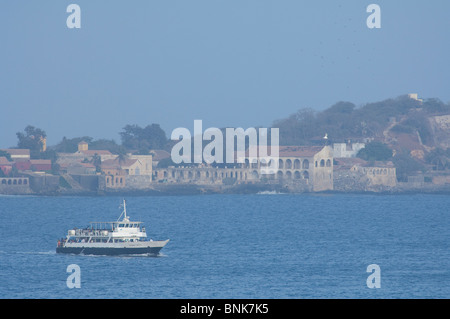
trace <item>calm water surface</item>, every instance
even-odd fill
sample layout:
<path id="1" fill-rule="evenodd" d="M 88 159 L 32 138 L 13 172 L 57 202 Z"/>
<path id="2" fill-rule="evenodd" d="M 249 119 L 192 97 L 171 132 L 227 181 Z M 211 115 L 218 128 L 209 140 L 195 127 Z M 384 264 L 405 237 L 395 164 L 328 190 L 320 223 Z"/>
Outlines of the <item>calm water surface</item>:
<path id="1" fill-rule="evenodd" d="M 450 196 L 440 195 L 278 195 L 224 195 L 145 197 L 127 197 L 127 210 L 131 219 L 145 222 L 148 236 L 154 239 L 172 239 L 159 257 L 119 257 L 62 255 L 55 253 L 57 239 L 64 236 L 69 228 L 86 226 L 90 221 L 115 221 L 120 215 L 119 205 L 122 199 L 118 197 L 34 197 L 0 196 L 0 298 L 289 298 L 450 298 Z M 366 270 L 369 264 L 378 264 L 381 270 L 381 289 L 369 289 L 365 283 L 369 274 Z M 69 289 L 65 283 L 69 274 L 65 271 L 70 264 L 77 264 L 81 270 L 81 289 Z"/>

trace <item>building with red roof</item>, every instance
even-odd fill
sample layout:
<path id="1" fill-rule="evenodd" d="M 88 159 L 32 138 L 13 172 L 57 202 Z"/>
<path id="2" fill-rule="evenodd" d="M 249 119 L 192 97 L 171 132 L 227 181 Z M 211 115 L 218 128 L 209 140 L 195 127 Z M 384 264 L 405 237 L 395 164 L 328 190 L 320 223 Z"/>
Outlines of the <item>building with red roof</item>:
<path id="1" fill-rule="evenodd" d="M 29 160 L 30 158 L 30 150 L 28 149 L 1 149 L 1 151 L 7 152 L 10 156 L 12 160 Z"/>
<path id="2" fill-rule="evenodd" d="M 32 171 L 40 171 L 42 172 L 47 171 L 51 171 L 52 169 L 52 165 L 51 160 L 42 159 L 39 159 L 35 160 L 30 160 L 31 168 Z"/>
<path id="3" fill-rule="evenodd" d="M 0 169 L 6 177 L 7 176 L 10 174 L 10 173 L 12 169 L 13 165 L 13 163 L 8 161 L 6 158 L 7 157 L 0 157 Z"/>

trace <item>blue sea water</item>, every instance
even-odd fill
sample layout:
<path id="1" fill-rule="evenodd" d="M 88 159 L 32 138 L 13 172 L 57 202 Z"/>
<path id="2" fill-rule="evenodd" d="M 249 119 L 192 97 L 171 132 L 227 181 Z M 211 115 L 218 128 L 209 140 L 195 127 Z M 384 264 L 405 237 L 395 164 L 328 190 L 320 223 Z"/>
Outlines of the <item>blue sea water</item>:
<path id="1" fill-rule="evenodd" d="M 319 195 L 257 194 L 248 195 L 156 196 L 127 198 L 127 210 L 132 220 L 144 221 L 150 238 L 161 240 L 171 238 L 160 257 L 122 257 L 66 255 L 55 253 L 57 239 L 64 236 L 69 228 L 86 226 L 90 221 L 114 221 L 120 216 L 121 197 L 56 197 L 0 196 L 0 298 L 212 298 L 263 298 L 288 299 L 311 298 L 450 298 L 450 195 Z M 68 289 L 66 282 L 68 277 L 67 266 L 77 264 L 81 271 L 81 288 Z M 381 288 L 368 289 L 366 282 L 369 274 L 366 267 L 376 263 L 380 268 Z"/>

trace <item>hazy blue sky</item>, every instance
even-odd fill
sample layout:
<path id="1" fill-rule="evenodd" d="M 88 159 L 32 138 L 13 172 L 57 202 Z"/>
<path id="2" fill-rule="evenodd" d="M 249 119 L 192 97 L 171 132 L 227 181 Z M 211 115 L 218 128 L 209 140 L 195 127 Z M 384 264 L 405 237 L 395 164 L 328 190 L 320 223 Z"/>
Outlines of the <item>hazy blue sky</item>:
<path id="1" fill-rule="evenodd" d="M 118 132 L 127 124 L 145 125 L 158 122 L 169 135 L 175 127 L 186 127 L 193 131 L 193 119 L 203 119 L 203 127 L 233 127 L 270 126 L 275 119 L 284 118 L 304 106 L 321 110 L 339 101 L 350 101 L 358 105 L 414 92 L 425 98 L 436 97 L 446 102 L 450 101 L 450 0 L 391 1 L 331 0 L 326 1 L 280 0 L 196 0 L 138 1 L 63 0 L 23 1 L 1 0 L 0 7 L 0 147 L 14 146 L 17 142 L 16 133 L 29 124 L 42 128 L 47 132 L 49 144 L 55 144 L 65 136 L 69 138 L 87 135 L 97 138 L 113 138 L 120 142 Z M 371 2 L 381 6 L 382 29 L 368 29 L 366 8 Z M 68 29 L 66 8 L 71 2 L 81 6 L 81 29 Z"/>

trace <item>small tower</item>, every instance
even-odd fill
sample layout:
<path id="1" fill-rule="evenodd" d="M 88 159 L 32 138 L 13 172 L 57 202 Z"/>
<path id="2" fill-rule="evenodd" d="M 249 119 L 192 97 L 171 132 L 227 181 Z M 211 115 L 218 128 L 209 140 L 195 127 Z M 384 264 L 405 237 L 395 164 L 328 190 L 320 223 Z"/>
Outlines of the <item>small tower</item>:
<path id="1" fill-rule="evenodd" d="M 46 150 L 46 138 L 41 136 L 40 139 L 41 146 L 40 151 L 41 152 L 45 152 Z"/>
<path id="2" fill-rule="evenodd" d="M 82 142 L 78 143 L 78 152 L 85 151 L 89 150 L 88 149 L 88 143 L 84 141 L 80 141 Z"/>

